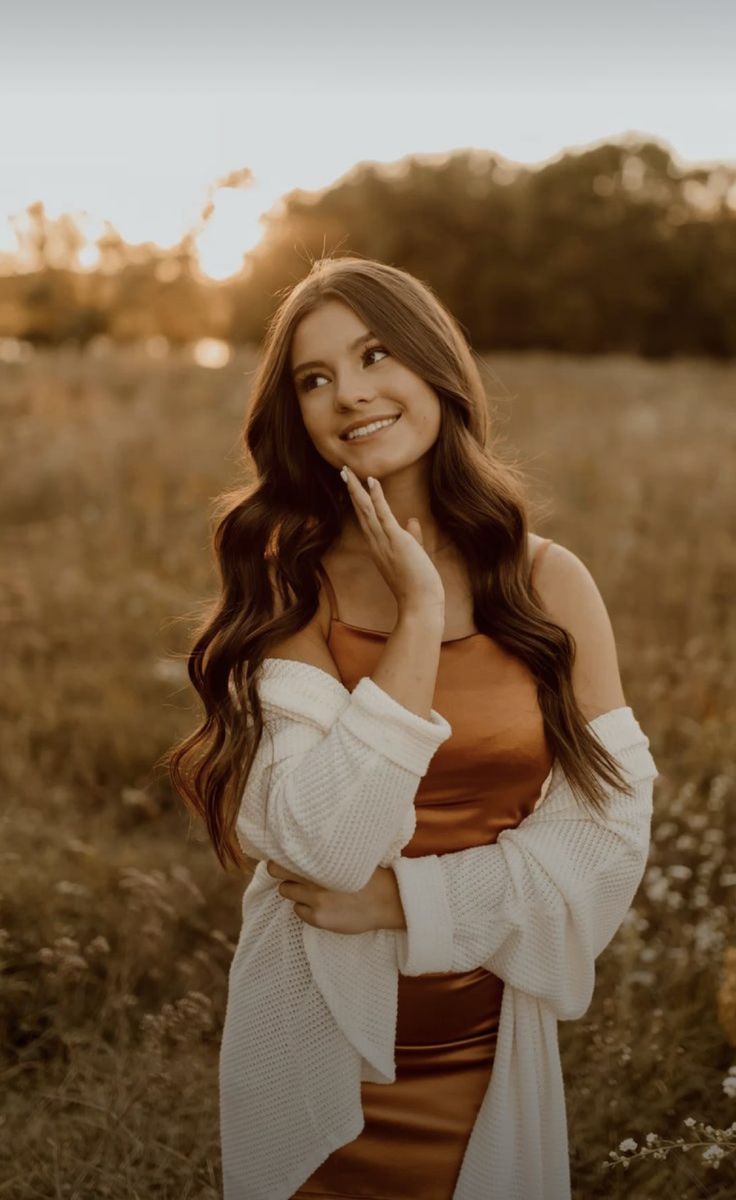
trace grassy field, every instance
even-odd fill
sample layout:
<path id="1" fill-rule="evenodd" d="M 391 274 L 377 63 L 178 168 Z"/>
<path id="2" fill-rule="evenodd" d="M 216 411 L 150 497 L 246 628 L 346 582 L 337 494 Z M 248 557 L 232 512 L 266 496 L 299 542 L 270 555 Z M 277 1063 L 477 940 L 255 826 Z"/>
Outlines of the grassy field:
<path id="1" fill-rule="evenodd" d="M 21 363 L 0 363 L 3 669 L 2 773 L 4 798 L 0 848 L 3 1082 L 0 1199 L 214 1200 L 219 1194 L 217 1059 L 229 964 L 239 928 L 243 879 L 222 873 L 209 845 L 151 764 L 194 723 L 197 711 L 180 662 L 189 644 L 190 616 L 217 588 L 208 527 L 210 501 L 239 478 L 240 431 L 255 355 L 244 350 L 219 371 L 197 366 L 185 355 L 163 359 L 123 350 L 96 356 L 49 350 Z M 665 1185 L 671 1197 L 734 1196 L 736 1159 L 732 1153 L 713 1171 L 696 1148 L 603 1171 L 601 1164 L 628 1137 L 698 1140 L 683 1122 L 688 1117 L 725 1129 L 736 1117 L 736 1101 L 721 1084 L 736 1058 L 736 968 L 731 994 L 723 984 L 725 951 L 733 944 L 736 885 L 736 501 L 736 367 L 695 361 L 655 364 L 621 356 L 586 360 L 539 355 L 488 357 L 488 388 L 498 430 L 525 464 L 536 511 L 531 528 L 570 547 L 588 564 L 606 600 L 615 629 L 626 698 L 648 736 L 659 771 L 651 861 L 629 918 L 599 961 L 595 1001 L 582 1021 L 560 1024 L 576 1200 L 655 1197 Z"/>

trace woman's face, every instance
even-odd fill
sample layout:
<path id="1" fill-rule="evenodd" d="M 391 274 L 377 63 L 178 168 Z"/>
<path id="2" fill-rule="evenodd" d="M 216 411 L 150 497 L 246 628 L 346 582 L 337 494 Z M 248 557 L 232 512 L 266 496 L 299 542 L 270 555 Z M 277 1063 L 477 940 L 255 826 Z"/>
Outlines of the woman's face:
<path id="1" fill-rule="evenodd" d="M 414 372 L 394 358 L 349 306 L 338 300 L 328 300 L 301 319 L 293 335 L 290 357 L 292 376 L 305 427 L 321 457 L 339 471 L 346 463 L 361 480 L 370 474 L 382 480 L 418 463 L 430 450 L 438 436 L 441 418 L 441 404 L 434 390 Z M 348 427 L 398 415 L 399 419 L 376 434 L 351 440 L 341 437 Z"/>

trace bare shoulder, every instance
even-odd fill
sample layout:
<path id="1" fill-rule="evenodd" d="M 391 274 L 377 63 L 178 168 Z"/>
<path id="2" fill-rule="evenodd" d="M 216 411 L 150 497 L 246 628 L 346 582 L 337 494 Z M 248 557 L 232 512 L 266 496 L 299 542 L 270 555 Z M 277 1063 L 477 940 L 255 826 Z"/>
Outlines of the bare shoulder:
<path id="1" fill-rule="evenodd" d="M 536 555 L 542 544 L 549 540 L 549 539 L 530 532 L 527 535 L 527 554 L 529 565 L 533 564 Z"/>
<path id="2" fill-rule="evenodd" d="M 614 632 L 603 597 L 589 569 L 577 555 L 566 547 L 553 541 L 544 553 L 535 573 L 535 587 L 543 607 L 552 621 L 566 630 L 573 638 L 575 646 L 572 680 L 577 703 L 587 720 L 619 707 L 626 706 L 620 675 Z"/>

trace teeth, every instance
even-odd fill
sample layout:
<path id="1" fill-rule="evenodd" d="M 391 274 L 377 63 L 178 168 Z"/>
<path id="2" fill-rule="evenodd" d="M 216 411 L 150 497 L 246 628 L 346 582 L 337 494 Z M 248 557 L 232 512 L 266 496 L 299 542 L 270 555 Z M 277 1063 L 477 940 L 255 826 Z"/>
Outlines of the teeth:
<path id="1" fill-rule="evenodd" d="M 373 423 L 347 435 L 345 440 L 354 440 L 359 437 L 367 435 L 381 428 L 386 427 L 394 423 L 399 418 L 397 416 L 389 420 Z"/>

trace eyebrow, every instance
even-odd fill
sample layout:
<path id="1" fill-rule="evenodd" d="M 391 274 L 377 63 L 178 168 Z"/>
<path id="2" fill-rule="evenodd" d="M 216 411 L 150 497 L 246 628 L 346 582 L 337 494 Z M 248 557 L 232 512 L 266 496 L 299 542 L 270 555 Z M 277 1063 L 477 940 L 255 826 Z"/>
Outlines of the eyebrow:
<path id="1" fill-rule="evenodd" d="M 304 362 L 296 366 L 293 370 L 293 377 L 296 378 L 298 374 L 306 368 L 327 365 L 319 360 L 312 360 L 314 361 Z M 348 349 L 352 351 L 362 344 L 375 336 L 371 330 L 366 333 L 361 335 L 350 344 Z"/>

